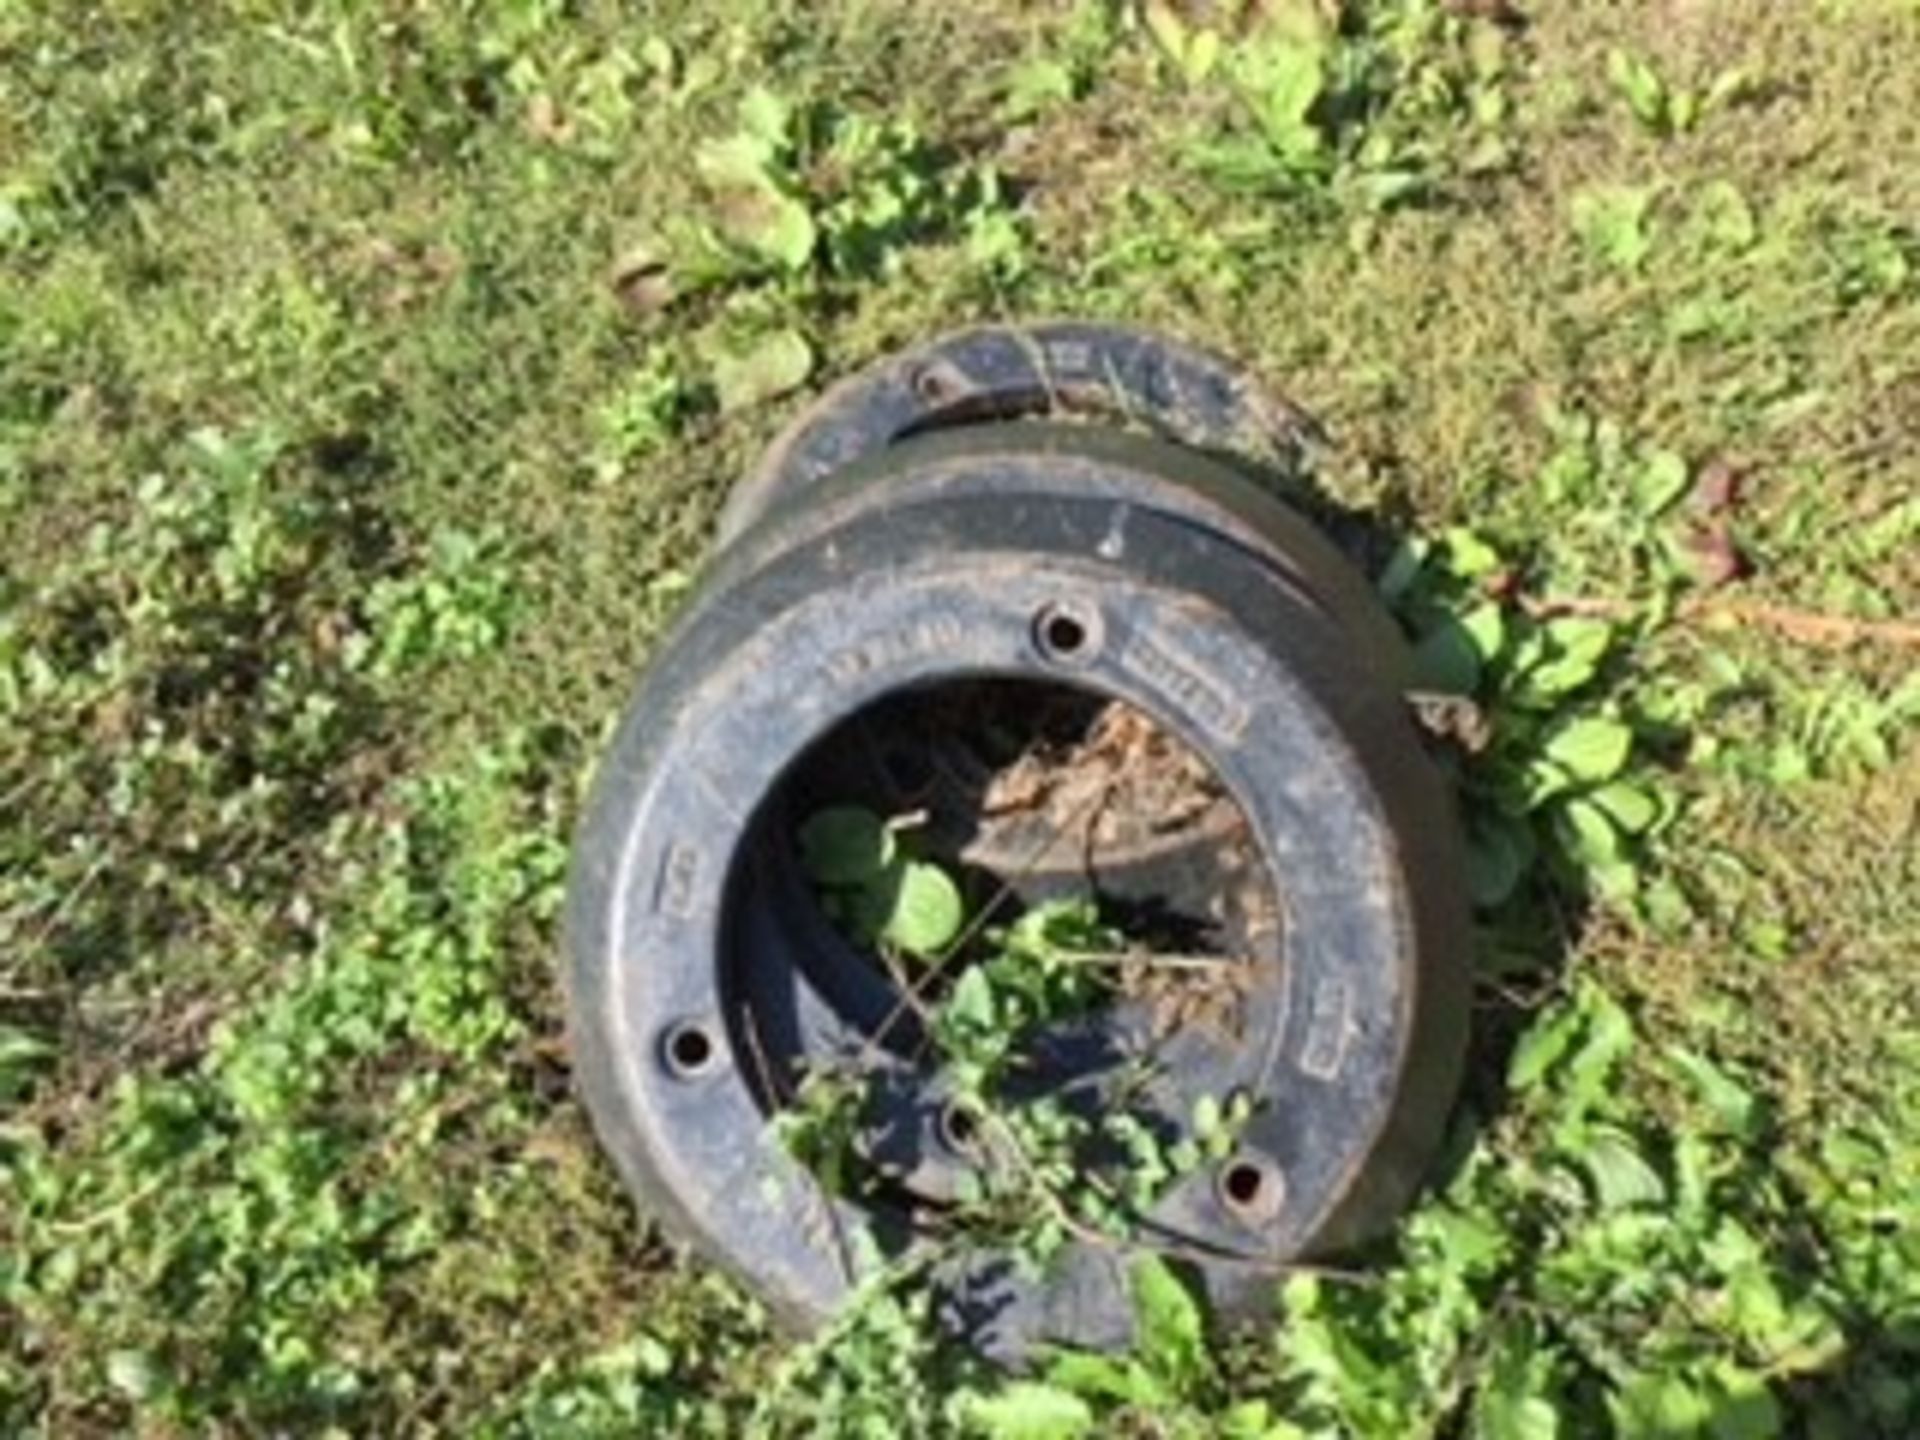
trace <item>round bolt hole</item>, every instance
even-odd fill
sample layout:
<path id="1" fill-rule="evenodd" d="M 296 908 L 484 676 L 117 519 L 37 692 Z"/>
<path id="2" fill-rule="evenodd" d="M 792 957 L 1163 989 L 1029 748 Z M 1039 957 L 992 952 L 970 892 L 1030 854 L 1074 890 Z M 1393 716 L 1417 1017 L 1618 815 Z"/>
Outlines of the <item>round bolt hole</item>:
<path id="1" fill-rule="evenodd" d="M 929 366 L 915 370 L 910 381 L 911 387 L 917 398 L 930 405 L 940 405 L 955 397 L 961 387 L 953 375 L 936 367 Z"/>
<path id="2" fill-rule="evenodd" d="M 674 1027 L 667 1033 L 662 1047 L 667 1070 L 677 1078 L 690 1079 L 704 1073 L 713 1067 L 718 1058 L 718 1050 L 712 1035 L 706 1026 L 698 1022 L 687 1022 Z"/>
<path id="3" fill-rule="evenodd" d="M 1243 1221 L 1254 1223 L 1269 1221 L 1279 1213 L 1284 1203 L 1284 1183 L 1277 1169 L 1264 1160 L 1242 1156 L 1229 1161 L 1219 1172 L 1217 1182 L 1219 1195 L 1225 1206 Z"/>
<path id="4" fill-rule="evenodd" d="M 951 1101 L 942 1110 L 939 1119 L 939 1131 L 942 1142 L 950 1149 L 958 1153 L 970 1155 L 976 1151 L 980 1142 L 981 1118 L 972 1106 Z"/>
<path id="5" fill-rule="evenodd" d="M 1034 643 L 1045 657 L 1061 662 L 1074 663 L 1084 658 L 1097 643 L 1097 624 L 1091 616 L 1077 608 L 1061 605 L 1048 605 L 1036 615 L 1033 626 Z"/>

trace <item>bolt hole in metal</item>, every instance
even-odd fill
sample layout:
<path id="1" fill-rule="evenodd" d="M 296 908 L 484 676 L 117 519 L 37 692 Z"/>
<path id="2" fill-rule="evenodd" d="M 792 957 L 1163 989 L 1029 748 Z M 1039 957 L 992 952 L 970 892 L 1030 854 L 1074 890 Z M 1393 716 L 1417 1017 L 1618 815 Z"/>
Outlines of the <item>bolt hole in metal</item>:
<path id="1" fill-rule="evenodd" d="M 1036 648 L 1048 659 L 1064 663 L 1079 663 L 1090 657 L 1098 645 L 1099 629 L 1097 618 L 1091 612 L 1071 603 L 1054 603 L 1041 608 L 1034 618 L 1032 632 Z"/>
<path id="2" fill-rule="evenodd" d="M 943 1108 L 939 1117 L 939 1133 L 941 1141 L 951 1151 L 962 1156 L 972 1156 L 978 1152 L 980 1141 L 981 1117 L 972 1105 L 958 1101 L 951 1101 Z"/>
<path id="3" fill-rule="evenodd" d="M 940 368 L 930 366 L 917 369 L 913 374 L 910 383 L 915 395 L 926 404 L 936 405 L 943 404 L 956 396 L 962 388 L 956 377 Z"/>
<path id="4" fill-rule="evenodd" d="M 1217 1177 L 1218 1194 L 1225 1207 L 1244 1222 L 1253 1224 L 1269 1222 L 1280 1213 L 1285 1201 L 1284 1182 L 1277 1168 L 1263 1158 L 1242 1154 L 1228 1161 L 1220 1170 Z"/>
<path id="5" fill-rule="evenodd" d="M 667 1070 L 677 1079 L 694 1079 L 712 1070 L 719 1060 L 718 1048 L 709 1027 L 699 1021 L 687 1021 L 672 1027 L 664 1037 L 661 1049 Z"/>

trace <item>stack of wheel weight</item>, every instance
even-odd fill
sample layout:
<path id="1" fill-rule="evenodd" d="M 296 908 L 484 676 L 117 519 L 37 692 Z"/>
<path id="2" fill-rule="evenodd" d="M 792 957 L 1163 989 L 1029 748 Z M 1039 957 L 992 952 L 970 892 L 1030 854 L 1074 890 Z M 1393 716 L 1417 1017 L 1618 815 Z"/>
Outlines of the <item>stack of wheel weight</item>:
<path id="1" fill-rule="evenodd" d="M 794 793 L 811 754 L 906 697 L 987 681 L 1126 703 L 1203 758 L 1242 814 L 1279 912 L 1245 956 L 1238 1033 L 1183 1036 L 1165 1050 L 1162 1103 L 1176 1117 L 1200 1094 L 1248 1096 L 1253 1111 L 1227 1160 L 1174 1186 L 1129 1242 L 1070 1241 L 1038 1273 L 988 1252 L 941 1260 L 941 1314 L 987 1352 L 1016 1356 L 1041 1341 L 1108 1347 L 1128 1341 L 1127 1264 L 1140 1247 L 1173 1255 L 1226 1318 L 1260 1314 L 1286 1265 L 1340 1254 L 1389 1225 L 1423 1180 L 1456 1090 L 1466 1034 L 1468 921 L 1457 820 L 1408 707 L 1402 637 L 1359 570 L 1297 506 L 1313 424 L 1218 358 L 1154 335 L 1090 323 L 969 329 L 883 361 L 830 390 L 791 426 L 728 499 L 715 559 L 644 672 L 604 759 L 573 855 L 566 927 L 569 1020 L 576 1071 L 599 1137 L 636 1198 L 675 1237 L 729 1269 L 797 1330 L 825 1323 L 870 1269 L 912 1256 L 939 1220 L 942 1177 L 969 1160 L 943 1119 L 939 1076 L 914 1065 L 925 1046 L 899 1043 L 894 984 L 817 912 L 793 837 L 812 796 Z M 833 1195 L 781 1148 L 771 1124 L 807 1066 L 867 1054 L 885 1066 L 877 1122 L 901 1156 L 893 1189 Z M 1060 1090 L 1098 1105 L 1102 1057 L 1124 1050 L 1133 1016 L 1060 1044 Z"/>

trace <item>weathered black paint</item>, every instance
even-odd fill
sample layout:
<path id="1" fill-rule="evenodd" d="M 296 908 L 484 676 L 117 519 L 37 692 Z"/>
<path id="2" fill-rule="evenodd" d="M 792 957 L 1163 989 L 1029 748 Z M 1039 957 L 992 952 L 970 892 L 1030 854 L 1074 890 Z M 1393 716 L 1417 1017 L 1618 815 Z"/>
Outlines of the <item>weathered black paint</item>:
<path id="1" fill-rule="evenodd" d="M 1164 1113 L 1183 1117 L 1199 1095 L 1245 1088 L 1265 1101 L 1245 1140 L 1285 1194 L 1269 1214 L 1238 1213 L 1203 1179 L 1179 1186 L 1152 1218 L 1153 1230 L 1191 1256 L 1221 1309 L 1244 1314 L 1266 1304 L 1277 1264 L 1342 1249 L 1386 1225 L 1412 1195 L 1442 1129 L 1459 1074 L 1467 1014 L 1467 925 L 1456 822 L 1403 703 L 1400 638 L 1364 583 L 1307 523 L 1236 470 L 1171 442 L 1081 425 L 976 423 L 918 436 L 831 419 L 817 427 L 798 430 L 735 513 L 732 539 L 642 679 L 601 771 L 577 844 L 568 909 L 569 1013 L 580 1079 L 600 1135 L 633 1190 L 675 1234 L 730 1268 L 800 1327 L 830 1316 L 857 1275 L 851 1234 L 864 1228 L 887 1250 L 913 1243 L 909 1208 L 830 1202 L 773 1140 L 767 1126 L 788 1057 L 860 1045 L 893 1004 L 885 983 L 803 904 L 779 785 L 808 747 L 846 717 L 902 689 L 977 675 L 1061 680 L 1138 706 L 1208 759 L 1242 805 L 1273 874 L 1285 921 L 1258 964 L 1245 1035 L 1231 1045 L 1196 1037 L 1172 1051 Z M 1037 1286 L 983 1257 L 943 1272 L 954 1308 L 983 1344 L 1009 1354 L 1040 1338 L 1101 1345 L 1127 1336 L 1122 1254 L 1077 1249 Z M 935 1129 L 939 1081 L 900 1067 L 886 1090 L 902 1125 Z M 1155 394 L 1196 384 L 1180 358 L 1138 359 L 1151 342 L 1130 336 L 1124 373 Z M 1066 605 L 1089 637 L 1068 663 L 1036 641 L 1035 619 Z M 895 366 L 917 404 L 962 393 L 960 379 L 928 385 L 925 356 Z M 678 1063 L 675 1039 L 690 1025 L 713 1043 L 700 1066 Z M 1030 353 L 996 330 L 986 351 Z M 872 420 L 871 386 L 851 408 Z"/>

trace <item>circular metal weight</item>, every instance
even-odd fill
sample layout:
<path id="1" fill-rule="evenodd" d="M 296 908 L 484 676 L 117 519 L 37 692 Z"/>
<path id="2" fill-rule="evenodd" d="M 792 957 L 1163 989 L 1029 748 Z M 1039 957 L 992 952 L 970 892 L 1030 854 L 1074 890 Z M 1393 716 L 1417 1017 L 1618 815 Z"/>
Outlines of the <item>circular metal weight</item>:
<path id="1" fill-rule="evenodd" d="M 1285 475 L 1297 474 L 1321 434 L 1310 417 L 1264 389 L 1253 377 L 1223 357 L 1151 332 L 1079 320 L 989 326 L 955 332 L 877 362 L 834 385 L 777 437 L 753 471 L 732 489 L 721 516 L 717 538 L 727 546 L 782 497 L 799 494 L 903 439 L 941 429 L 1025 419 L 1076 417 L 1151 433 L 1189 450 L 1223 456 Z"/>
<path id="2" fill-rule="evenodd" d="M 1231 475 L 1161 442 L 1044 427 L 985 426 L 900 441 L 819 480 L 808 502 L 768 503 L 724 555 L 642 679 L 601 769 L 575 852 L 567 915 L 569 1015 L 579 1075 L 598 1132 L 634 1192 L 681 1238 L 732 1269 L 796 1326 L 818 1324 L 841 1303 L 871 1257 L 908 1251 L 980 1155 L 937 1067 L 924 1064 L 895 983 L 825 920 L 795 852 L 797 826 L 847 778 L 817 763 L 835 736 L 908 704 L 940 709 L 965 686 L 1125 703 L 1203 758 L 1244 820 L 1278 923 L 1260 924 L 1258 905 L 1233 911 L 1238 1024 L 1162 1033 L 1145 1006 L 1126 1002 L 1039 1046 L 1037 1082 L 1094 1109 L 1130 1054 L 1159 1047 L 1154 1109 L 1182 1118 L 1200 1097 L 1244 1093 L 1258 1103 L 1230 1158 L 1173 1186 L 1141 1223 L 1140 1244 L 1178 1249 L 1228 1315 L 1261 1308 L 1276 1264 L 1343 1249 L 1387 1224 L 1415 1189 L 1454 1095 L 1465 1039 L 1467 926 L 1454 817 L 1401 702 L 1390 625 L 1306 528 Z M 1126 1249 L 1073 1242 L 1038 1279 L 985 1254 L 942 1270 L 948 1312 L 985 1348 L 1013 1354 L 1041 1340 L 1107 1345 L 1127 1338 Z M 771 1133 L 801 1068 L 855 1055 L 875 1074 L 874 1152 L 891 1156 L 889 1184 L 855 1200 L 827 1196 Z"/>

